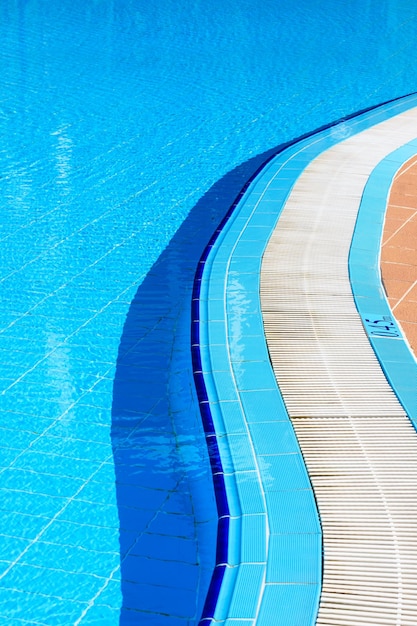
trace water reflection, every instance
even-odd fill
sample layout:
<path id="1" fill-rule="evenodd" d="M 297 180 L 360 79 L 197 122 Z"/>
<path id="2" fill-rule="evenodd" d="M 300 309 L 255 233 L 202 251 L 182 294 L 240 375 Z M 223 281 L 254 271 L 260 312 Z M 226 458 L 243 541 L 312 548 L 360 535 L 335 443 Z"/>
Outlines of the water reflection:
<path id="1" fill-rule="evenodd" d="M 57 130 L 52 132 L 51 135 L 56 138 L 56 150 L 55 155 L 57 175 L 57 184 L 65 187 L 65 193 L 68 194 L 70 190 L 69 188 L 69 184 L 72 168 L 72 151 L 73 143 L 69 135 L 65 126 L 61 126 Z"/>

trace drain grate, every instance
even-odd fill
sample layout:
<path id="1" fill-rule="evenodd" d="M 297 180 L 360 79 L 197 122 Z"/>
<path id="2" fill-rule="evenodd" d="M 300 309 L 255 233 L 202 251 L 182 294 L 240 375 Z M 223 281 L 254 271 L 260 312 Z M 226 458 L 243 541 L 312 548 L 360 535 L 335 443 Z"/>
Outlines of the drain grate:
<path id="1" fill-rule="evenodd" d="M 417 110 L 413 109 L 346 140 L 316 158 L 299 178 L 288 200 L 264 255 L 261 280 L 261 297 L 265 331 L 274 371 L 302 450 L 316 496 L 323 529 L 324 563 L 322 594 L 317 621 L 317 625 L 372 626 L 417 624 L 417 604 L 415 600 L 415 582 L 417 578 L 417 442 L 416 432 L 386 378 L 367 336 L 398 339 L 399 332 L 394 320 L 387 315 L 369 314 L 362 324 L 353 299 L 348 270 L 348 256 L 363 188 L 373 168 L 389 152 L 414 138 L 417 119 Z"/>

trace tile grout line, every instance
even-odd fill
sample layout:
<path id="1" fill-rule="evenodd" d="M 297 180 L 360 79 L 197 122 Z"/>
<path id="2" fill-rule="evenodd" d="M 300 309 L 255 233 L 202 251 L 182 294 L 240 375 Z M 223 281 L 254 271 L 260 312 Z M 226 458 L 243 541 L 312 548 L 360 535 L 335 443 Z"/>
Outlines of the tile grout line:
<path id="1" fill-rule="evenodd" d="M 417 284 L 417 279 L 406 291 L 403 295 L 392 308 L 393 313 L 398 306 L 407 296 L 410 292 Z"/>
<path id="2" fill-rule="evenodd" d="M 393 233 L 390 236 L 382 245 L 383 248 L 395 235 L 399 233 L 406 224 L 413 219 L 417 212 L 415 212 L 415 213 L 404 221 L 398 229 Z"/>

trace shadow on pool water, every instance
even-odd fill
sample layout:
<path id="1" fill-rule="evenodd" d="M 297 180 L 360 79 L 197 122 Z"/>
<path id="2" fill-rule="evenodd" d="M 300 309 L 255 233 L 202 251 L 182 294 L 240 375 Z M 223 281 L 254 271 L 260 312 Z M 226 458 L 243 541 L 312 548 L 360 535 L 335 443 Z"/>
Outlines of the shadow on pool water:
<path id="1" fill-rule="evenodd" d="M 277 152 L 276 148 L 249 160 L 231 171 L 215 184 L 197 203 L 151 269 L 131 302 L 120 343 L 114 384 L 112 412 L 112 437 L 120 527 L 121 582 L 123 604 L 120 620 L 121 625 L 145 623 L 160 626 L 198 623 L 204 603 L 214 564 L 217 527 L 217 514 L 207 450 L 193 381 L 190 344 L 191 298 L 195 271 L 200 257 L 211 236 L 244 185 L 267 159 Z"/>

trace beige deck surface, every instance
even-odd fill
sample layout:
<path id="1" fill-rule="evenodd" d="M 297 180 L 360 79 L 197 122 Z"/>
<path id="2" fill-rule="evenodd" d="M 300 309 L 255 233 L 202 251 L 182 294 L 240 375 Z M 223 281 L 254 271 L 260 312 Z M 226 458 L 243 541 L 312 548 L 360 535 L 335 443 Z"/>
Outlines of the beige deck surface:
<path id="1" fill-rule="evenodd" d="M 388 153 L 416 137 L 417 113 L 414 109 L 352 137 L 323 153 L 306 168 L 294 186 L 264 255 L 261 276 L 261 300 L 267 341 L 275 374 L 299 441 L 316 496 L 323 532 L 324 559 L 323 584 L 317 624 L 321 626 L 417 626 L 417 434 L 386 380 L 361 323 L 352 297 L 348 268 L 349 249 L 362 192 L 372 170 Z M 384 276 L 386 281 L 393 279 L 407 283 L 404 287 L 412 293 L 415 266 L 403 281 L 404 272 Z M 399 311 L 404 290 L 397 293 Z M 398 257 L 390 257 L 392 266 L 399 261 Z"/>
<path id="2" fill-rule="evenodd" d="M 387 209 L 381 253 L 381 270 L 383 282 L 393 313 L 407 337 L 411 347 L 417 357 L 417 156 L 411 159 L 400 169 L 393 182 Z"/>

